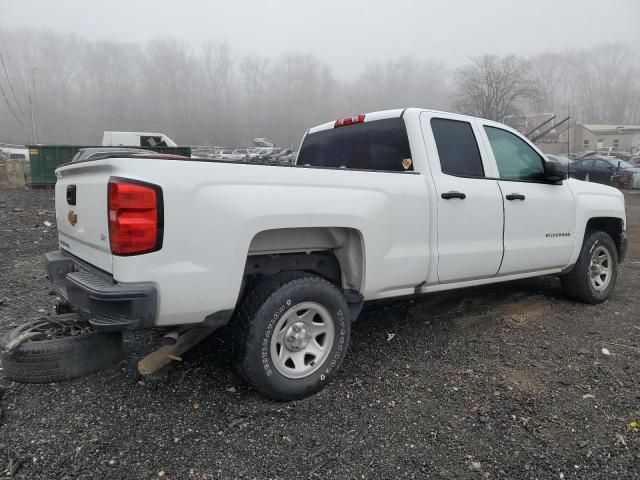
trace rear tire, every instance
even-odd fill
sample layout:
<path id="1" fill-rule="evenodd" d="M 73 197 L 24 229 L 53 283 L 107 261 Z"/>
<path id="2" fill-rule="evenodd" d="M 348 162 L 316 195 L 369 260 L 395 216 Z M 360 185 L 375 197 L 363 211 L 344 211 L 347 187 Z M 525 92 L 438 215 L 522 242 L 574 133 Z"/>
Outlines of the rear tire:
<path id="1" fill-rule="evenodd" d="M 237 371 L 254 387 L 272 399 L 286 401 L 304 398 L 323 388 L 336 374 L 346 354 L 350 336 L 350 317 L 348 305 L 339 289 L 323 278 L 303 272 L 287 272 L 268 277 L 246 293 L 232 322 L 232 347 Z"/>
<path id="2" fill-rule="evenodd" d="M 603 302 L 609 298 L 616 284 L 618 269 L 618 258 L 617 249 L 613 240 L 608 233 L 601 231 L 591 231 L 586 234 L 577 262 L 570 272 L 560 277 L 563 290 L 568 297 L 584 303 L 595 304 Z"/>

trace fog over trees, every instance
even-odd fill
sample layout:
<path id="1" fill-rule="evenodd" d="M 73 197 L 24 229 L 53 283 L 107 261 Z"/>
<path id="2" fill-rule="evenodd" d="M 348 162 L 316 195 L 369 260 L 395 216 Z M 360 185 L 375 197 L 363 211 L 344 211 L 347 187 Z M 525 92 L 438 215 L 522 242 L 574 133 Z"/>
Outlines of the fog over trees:
<path id="1" fill-rule="evenodd" d="M 0 142 L 33 143 L 31 113 L 32 109 L 39 143 L 99 144 L 103 130 L 160 131 L 185 145 L 250 145 L 253 137 L 268 137 L 285 146 L 298 143 L 306 128 L 339 117 L 380 109 L 415 106 L 464 112 L 502 120 L 505 115 L 516 113 L 545 113 L 570 114 L 574 123 L 640 123 L 640 53 L 628 45 L 613 44 L 586 50 L 546 53 L 528 57 L 488 55 L 469 59 L 465 65 L 446 65 L 428 58 L 405 57 L 368 64 L 356 78 L 345 79 L 316 56 L 298 52 L 271 59 L 257 54 L 239 55 L 229 44 L 207 41 L 197 49 L 172 38 L 154 40 L 144 44 L 88 40 L 78 36 L 30 29 L 0 31 L 0 47 L 6 70 L 0 68 Z"/>

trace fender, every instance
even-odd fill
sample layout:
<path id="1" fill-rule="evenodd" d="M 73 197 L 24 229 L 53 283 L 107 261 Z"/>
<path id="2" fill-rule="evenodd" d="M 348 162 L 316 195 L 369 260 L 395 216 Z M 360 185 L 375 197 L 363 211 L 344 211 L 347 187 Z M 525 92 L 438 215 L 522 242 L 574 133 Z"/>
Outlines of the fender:
<path id="1" fill-rule="evenodd" d="M 600 184 L 582 181 L 570 178 L 567 182 L 575 198 L 576 205 L 575 212 L 575 230 L 576 240 L 570 261 L 568 266 L 574 265 L 578 258 L 582 245 L 585 234 L 586 226 L 590 219 L 595 218 L 614 218 L 622 220 L 623 230 L 626 229 L 626 219 L 623 194 L 615 188 Z"/>

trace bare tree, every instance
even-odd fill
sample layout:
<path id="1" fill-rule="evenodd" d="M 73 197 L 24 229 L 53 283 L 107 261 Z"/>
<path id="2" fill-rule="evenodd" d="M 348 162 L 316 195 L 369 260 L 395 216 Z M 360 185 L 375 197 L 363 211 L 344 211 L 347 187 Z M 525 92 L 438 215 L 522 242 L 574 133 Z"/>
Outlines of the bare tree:
<path id="1" fill-rule="evenodd" d="M 534 112 L 541 113 L 567 111 L 570 103 L 570 95 L 573 85 L 573 78 L 570 73 L 573 71 L 571 54 L 551 53 L 543 53 L 533 57 L 529 63 L 531 70 L 531 77 L 535 83 L 538 91 L 538 95 L 531 99 L 531 107 Z"/>
<path id="2" fill-rule="evenodd" d="M 351 114 L 410 106 L 449 109 L 455 99 L 455 108 L 469 113 L 500 120 L 518 110 L 528 113 L 571 111 L 572 119 L 579 122 L 640 123 L 640 59 L 637 50 L 623 45 L 608 45 L 584 51 L 539 54 L 526 60 L 518 57 L 478 57 L 456 72 L 428 59 L 405 57 L 369 64 L 354 80 L 338 81 L 329 67 L 313 55 L 287 54 L 275 59 L 254 55 L 238 58 L 227 44 L 208 40 L 197 50 L 180 41 L 165 38 L 139 45 L 115 41 L 92 41 L 85 38 L 34 29 L 0 31 L 0 45 L 16 98 L 8 96 L 19 118 L 13 116 L 5 102 L 0 101 L 0 141 L 29 142 L 32 135 L 29 107 L 33 104 L 40 143 L 98 144 L 103 130 L 163 131 L 182 144 L 210 144 L 212 137 L 219 145 L 246 146 L 255 137 L 270 137 L 282 146 L 297 142 L 309 126 Z M 0 68 L 0 81 L 9 88 L 4 70 Z"/>
<path id="3" fill-rule="evenodd" d="M 413 106 L 433 108 L 444 108 L 448 102 L 450 94 L 447 85 L 447 79 L 449 74 L 441 63 L 427 61 L 423 62 L 413 57 L 404 57 L 397 60 L 389 61 L 385 63 L 376 63 L 368 64 L 361 75 L 352 84 L 347 86 L 347 92 L 349 103 L 354 105 L 357 111 L 368 111 Z"/>
<path id="4" fill-rule="evenodd" d="M 537 97 L 539 93 L 532 78 L 528 62 L 522 58 L 512 55 L 501 57 L 487 55 L 473 58 L 470 64 L 459 69 L 455 73 L 458 92 L 454 106 L 461 112 L 499 121 L 503 121 L 505 117 L 519 112 L 518 102 L 531 101 Z"/>
<path id="5" fill-rule="evenodd" d="M 640 82 L 640 69 L 637 65 L 638 59 L 637 53 L 630 48 L 617 44 L 613 44 L 596 48 L 588 52 L 579 52 L 575 75 L 575 83 L 576 95 L 582 108 L 582 115 L 586 121 L 597 123 L 619 123 L 634 118 L 634 107 L 638 102 L 638 86 Z"/>

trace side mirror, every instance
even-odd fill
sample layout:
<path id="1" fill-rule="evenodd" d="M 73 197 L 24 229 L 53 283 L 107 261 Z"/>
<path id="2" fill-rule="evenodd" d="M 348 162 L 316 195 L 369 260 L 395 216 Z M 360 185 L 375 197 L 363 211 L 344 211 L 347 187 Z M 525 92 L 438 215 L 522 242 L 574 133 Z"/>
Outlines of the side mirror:
<path id="1" fill-rule="evenodd" d="M 568 171 L 567 167 L 563 166 L 560 162 L 554 160 L 547 159 L 543 160 L 544 174 L 544 178 L 548 181 L 554 183 L 558 183 L 567 177 Z"/>

